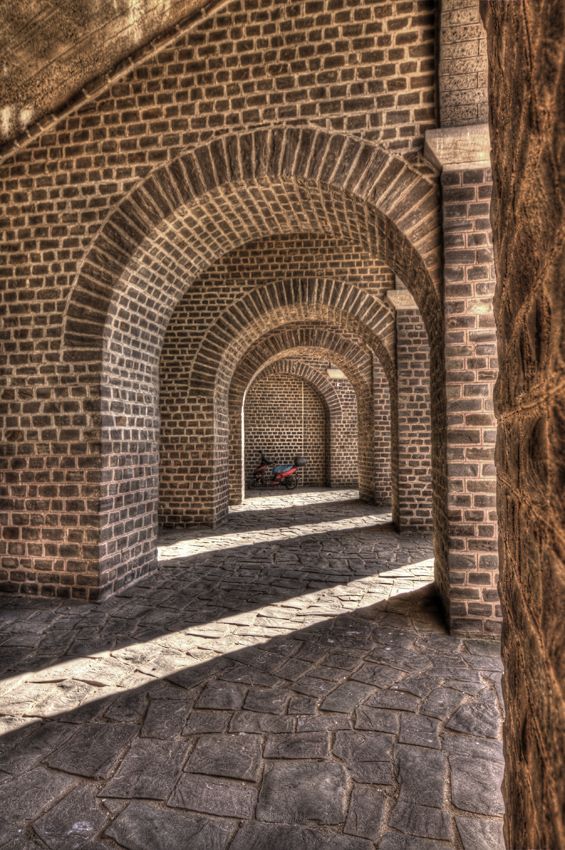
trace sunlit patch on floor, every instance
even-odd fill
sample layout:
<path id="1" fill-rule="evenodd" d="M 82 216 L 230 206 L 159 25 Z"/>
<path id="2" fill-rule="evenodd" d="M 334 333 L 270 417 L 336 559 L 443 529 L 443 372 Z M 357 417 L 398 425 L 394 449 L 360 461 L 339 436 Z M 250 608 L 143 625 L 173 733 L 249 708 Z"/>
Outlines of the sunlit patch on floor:
<path id="1" fill-rule="evenodd" d="M 52 848 L 66 847 L 69 840 L 95 840 L 94 848 L 127 847 L 134 828 L 141 850 L 155 850 L 155 835 L 202 833 L 203 848 L 298 847 L 315 850 L 395 850 L 420 845 L 428 850 L 459 847 L 457 836 L 479 835 L 491 850 L 501 850 L 500 662 L 495 644 L 452 638 L 446 634 L 433 587 L 433 545 L 428 535 L 394 533 L 388 513 L 340 493 L 334 501 L 303 492 L 279 504 L 271 495 L 233 512 L 225 528 L 162 533 L 159 571 L 98 605 L 27 599 L 6 599 L 1 616 L 4 628 L 2 659 L 4 682 L 0 718 L 4 754 L 0 771 L 0 803 L 8 836 L 38 836 Z"/>

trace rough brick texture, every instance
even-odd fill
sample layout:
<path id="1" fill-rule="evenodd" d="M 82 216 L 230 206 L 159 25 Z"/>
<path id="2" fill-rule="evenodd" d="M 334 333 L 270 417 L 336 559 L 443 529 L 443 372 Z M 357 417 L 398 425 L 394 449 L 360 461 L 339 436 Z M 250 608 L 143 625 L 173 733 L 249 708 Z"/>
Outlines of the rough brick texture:
<path id="1" fill-rule="evenodd" d="M 330 379 L 327 374 L 329 362 L 306 356 L 302 353 L 299 360 L 285 359 L 276 361 L 262 370 L 259 378 L 284 375 L 297 377 L 310 386 L 323 402 L 326 420 L 325 449 L 325 476 L 318 475 L 317 483 L 333 487 L 358 487 L 358 461 L 357 402 L 354 388 L 345 376 L 339 379 Z M 255 451 L 250 454 L 249 437 L 246 433 L 244 443 L 246 456 L 249 460 L 245 467 L 245 482 L 256 466 L 259 443 L 253 444 Z M 293 458 L 301 444 L 301 439 L 296 428 L 295 449 L 289 446 L 288 460 Z M 232 490 L 232 465 L 231 448 L 234 434 L 230 424 L 230 495 Z M 381 462 L 390 470 L 390 440 L 387 452 Z M 306 484 L 310 477 L 302 473 L 299 480 Z M 375 478 L 380 464 L 375 456 Z M 249 389 L 245 398 L 245 405 L 249 403 Z M 308 439 L 308 430 L 303 433 Z"/>
<path id="2" fill-rule="evenodd" d="M 492 301 L 495 283 L 489 214 L 492 189 L 490 168 L 444 170 L 442 174 L 444 210 L 447 412 L 449 536 L 449 616 L 453 629 L 498 634 L 501 628 L 501 614 L 498 598 L 498 552 L 495 489 L 494 448 L 496 430 L 493 409 L 493 392 L 498 366 Z"/>
<path id="3" fill-rule="evenodd" d="M 435 125 L 434 3 L 347 5 L 327 1 L 302 14 L 291 3 L 231 4 L 176 34 L 156 52 L 144 54 L 111 83 L 90 87 L 84 98 L 14 148 L 4 163 L 2 177 L 2 273 L 7 294 L 5 351 L 11 375 L 6 397 L 6 486 L 2 517 L 14 538 L 6 538 L 2 577 L 4 590 L 97 598 L 154 567 L 157 490 L 159 356 L 168 323 L 189 285 L 216 260 L 243 244 L 283 233 L 314 233 L 351 242 L 408 282 L 422 313 L 430 339 L 434 495 L 438 570 L 445 559 L 446 478 L 440 223 L 436 174 L 420 157 L 424 130 Z M 253 341 L 262 308 L 240 299 L 250 318 L 237 322 L 239 339 L 230 338 L 221 322 L 200 344 L 182 413 L 197 430 L 205 420 L 215 422 L 214 437 L 189 447 L 202 504 L 201 521 L 218 522 L 226 512 L 229 473 L 227 436 L 229 373 Z M 285 315 L 267 294 L 275 322 L 330 322 L 354 335 L 384 363 L 389 383 L 394 380 L 391 351 L 378 326 L 383 313 L 368 294 L 315 283 L 321 298 L 295 297 L 303 284 L 283 289 Z M 375 496 L 375 429 L 359 428 L 359 478 L 367 498 Z M 374 406 L 362 403 L 357 414 L 374 425 Z"/>
<path id="4" fill-rule="evenodd" d="M 266 2 L 230 2 L 193 23 L 141 51 L 138 64 L 124 63 L 108 89 L 105 78 L 89 86 L 81 97 L 74 99 L 68 117 L 59 122 L 46 120 L 30 130 L 32 138 L 42 134 L 42 128 L 63 136 L 58 143 L 80 146 L 72 155 L 93 155 L 87 143 L 106 140 L 109 152 L 136 153 L 135 165 L 168 159 L 167 149 L 192 144 L 200 133 L 234 131 L 253 125 L 293 121 L 315 123 L 326 129 L 361 133 L 393 149 L 416 151 L 422 148 L 424 130 L 435 124 L 435 4 L 430 0 L 406 0 L 402 2 L 354 4 L 324 0 L 302 4 L 270 0 Z M 158 154 L 156 140 L 163 145 Z"/>
<path id="5" fill-rule="evenodd" d="M 440 53 L 438 69 L 440 122 L 442 127 L 484 124 L 488 119 L 488 89 L 487 84 L 488 68 L 486 34 L 480 15 L 479 0 L 445 0 L 441 4 L 440 31 Z"/>
<path id="6" fill-rule="evenodd" d="M 430 359 L 428 337 L 420 314 L 417 309 L 396 308 L 398 400 L 398 515 L 394 518 L 399 529 L 416 528 L 432 529 L 431 434 L 430 372 Z"/>
<path id="7" fill-rule="evenodd" d="M 308 458 L 308 465 L 299 470 L 297 477 L 300 485 L 325 486 L 329 481 L 329 448 L 330 436 L 329 415 L 322 396 L 305 380 L 294 376 L 278 374 L 258 378 L 247 391 L 244 407 L 245 451 L 245 479 L 249 479 L 258 464 L 259 452 L 262 448 L 269 460 L 279 463 L 292 462 L 295 455 L 302 455 Z"/>
<path id="8" fill-rule="evenodd" d="M 565 188 L 563 183 L 565 120 L 563 108 L 563 62 L 565 54 L 565 9 L 561 3 L 525 3 L 485 3 L 482 8 L 488 32 L 494 184 L 493 217 L 498 279 L 495 307 L 499 344 L 500 375 L 496 390 L 498 502 L 501 531 L 501 596 L 504 616 L 503 651 L 505 665 L 504 690 L 507 714 L 505 725 L 505 758 L 506 836 L 508 847 L 562 848 L 565 844 L 565 643 L 563 639 L 563 612 L 565 608 L 565 515 L 564 511 L 565 453 L 565 379 L 563 303 L 565 270 L 563 242 Z"/>

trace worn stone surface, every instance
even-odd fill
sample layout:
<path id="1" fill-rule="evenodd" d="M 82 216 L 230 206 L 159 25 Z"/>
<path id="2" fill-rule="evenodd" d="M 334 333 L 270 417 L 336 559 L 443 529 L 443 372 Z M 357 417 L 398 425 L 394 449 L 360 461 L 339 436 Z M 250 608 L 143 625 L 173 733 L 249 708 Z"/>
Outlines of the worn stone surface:
<path id="1" fill-rule="evenodd" d="M 346 822 L 344 828 L 344 833 L 362 837 L 374 841 L 380 836 L 383 816 L 387 801 L 386 793 L 366 786 L 356 786 L 353 790 Z"/>
<path id="2" fill-rule="evenodd" d="M 445 840 L 452 840 L 452 828 L 451 819 L 448 813 L 442 811 L 438 808 L 400 802 L 394 807 L 388 824 L 401 832 L 421 837 Z"/>
<path id="3" fill-rule="evenodd" d="M 92 778 L 106 778 L 113 768 L 118 758 L 127 745 L 138 732 L 138 728 L 129 724 L 111 724 L 91 723 L 77 731 L 73 737 L 55 753 L 46 759 L 47 764 L 56 769 Z"/>
<path id="4" fill-rule="evenodd" d="M 61 774 L 38 767 L 27 772 L 11 781 L 6 781 L 0 785 L 0 805 L 4 817 L 8 823 L 12 823 L 33 818 L 45 807 L 59 797 L 72 786 L 73 782 L 71 778 Z"/>
<path id="5" fill-rule="evenodd" d="M 41 839 L 53 850 L 79 850 L 90 842 L 97 834 L 101 832 L 108 819 L 108 814 L 103 811 L 100 803 L 96 798 L 97 789 L 92 786 L 83 786 L 72 791 L 60 802 L 34 823 L 34 830 Z"/>
<path id="6" fill-rule="evenodd" d="M 195 774 L 184 773 L 178 783 L 168 802 L 170 806 L 209 814 L 248 820 L 253 818 L 257 795 L 257 790 L 251 785 Z"/>
<path id="7" fill-rule="evenodd" d="M 491 664 L 476 668 L 473 660 L 497 658 L 446 635 L 429 589 L 431 540 L 418 534 L 400 536 L 378 523 L 391 515 L 348 498 L 346 491 L 305 492 L 292 496 L 265 495 L 233 510 L 229 526 L 216 532 L 166 532 L 162 545 L 163 565 L 159 573 L 102 603 L 81 605 L 23 600 L 3 607 L 4 634 L 40 635 L 28 676 L 21 656 L 12 656 L 13 672 L 20 676 L 9 688 L 2 718 L 4 727 L 0 801 L 9 842 L 30 842 L 31 831 L 50 848 L 110 847 L 108 841 L 139 850 L 172 850 L 187 835 L 196 847 L 275 847 L 333 850 L 373 850 L 375 844 L 404 849 L 457 846 L 452 805 L 445 797 L 448 757 L 460 804 L 480 783 L 482 798 L 496 799 L 502 756 L 500 739 L 447 728 L 460 703 L 500 708 Z M 26 715 L 27 705 L 63 682 L 94 688 L 77 707 L 46 718 Z M 371 666 L 392 674 L 378 685 L 356 680 L 358 671 Z M 501 817 L 468 809 L 469 816 L 494 830 Z M 300 536 L 281 540 L 281 511 L 293 529 L 301 518 Z M 50 635 L 69 633 L 55 657 Z M 107 663 L 92 670 L 100 639 Z M 72 675 L 105 678 L 106 684 L 91 685 Z M 414 743 L 400 743 L 401 735 L 413 735 Z M 473 773 L 467 761 L 488 769 Z M 84 653 L 67 654 L 78 642 Z M 303 679 L 314 696 L 301 693 Z M 370 661 L 376 650 L 387 660 Z M 307 556 L 315 566 L 302 566 Z"/>
<path id="8" fill-rule="evenodd" d="M 483 818 L 474 818 L 459 816 L 455 816 L 456 824 L 463 846 L 463 850 L 484 850 L 484 848 L 489 848 L 489 850 L 505 850 L 505 846 L 502 823 L 499 821 L 488 820 Z"/>
<path id="9" fill-rule="evenodd" d="M 165 741 L 149 739 L 135 739 L 116 773 L 104 788 L 103 795 L 108 797 L 131 798 L 146 798 L 156 800 L 166 800 L 171 792 L 180 773 L 188 748 L 186 743 L 178 741 Z"/>
<path id="10" fill-rule="evenodd" d="M 503 776 L 502 765 L 489 762 L 483 759 L 469 759 L 450 756 L 452 798 L 454 805 L 464 811 L 474 812 L 485 815 L 499 815 L 503 813 L 504 807 L 500 788 Z"/>
<path id="11" fill-rule="evenodd" d="M 297 732 L 289 734 L 273 735 L 268 735 L 265 744 L 263 754 L 265 758 L 295 758 L 314 759 L 327 757 L 329 753 L 328 735 L 323 732 Z"/>
<path id="12" fill-rule="evenodd" d="M 494 310 L 499 339 L 500 373 L 496 409 L 498 423 L 497 464 L 498 509 L 501 527 L 501 595 L 505 624 L 503 637 L 506 765 L 504 792 L 507 805 L 506 840 L 509 847 L 547 847 L 563 845 L 565 830 L 565 698 L 562 685 L 565 667 L 562 613 L 565 602 L 565 556 L 562 543 L 565 517 L 563 512 L 564 426 L 562 281 L 565 269 L 562 241 L 564 218 L 563 150 L 564 116 L 560 106 L 565 38 L 562 7 L 540 7 L 528 0 L 518 9 L 515 4 L 480 3 L 487 34 L 494 189 L 493 231 L 498 281 Z"/>
<path id="13" fill-rule="evenodd" d="M 192 772 L 243 779 L 256 779 L 260 770 L 261 748 L 261 739 L 259 735 L 248 735 L 240 733 L 238 734 L 204 736 L 199 739 L 188 763 L 188 767 Z"/>
<path id="14" fill-rule="evenodd" d="M 127 807 L 105 831 L 105 835 L 109 836 L 127 850 L 175 850 L 183 846 L 190 846 L 191 850 L 225 850 L 234 827 L 228 822 L 164 811 L 143 803 L 132 802 Z"/>
<path id="15" fill-rule="evenodd" d="M 394 748 L 395 767 L 400 783 L 400 801 L 406 801 L 426 806 L 441 808 L 443 804 L 447 764 L 447 759 L 444 754 L 424 748 L 399 744 Z"/>
<path id="16" fill-rule="evenodd" d="M 319 825 L 343 823 L 345 815 L 345 803 L 347 775 L 342 765 L 328 762 L 324 763 L 294 762 L 289 761 L 284 763 L 267 764 L 257 807 L 257 819 L 272 823 L 321 824 Z"/>

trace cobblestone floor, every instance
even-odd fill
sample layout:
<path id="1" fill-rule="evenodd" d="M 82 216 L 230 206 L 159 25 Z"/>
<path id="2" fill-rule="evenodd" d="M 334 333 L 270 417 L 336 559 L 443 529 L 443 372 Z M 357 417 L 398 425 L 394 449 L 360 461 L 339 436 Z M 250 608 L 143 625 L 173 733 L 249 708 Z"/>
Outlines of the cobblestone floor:
<path id="1" fill-rule="evenodd" d="M 4 683 L 1 704 L 3 753 L 0 768 L 0 847 L 15 850 L 100 850 L 114 847 L 145 850 L 503 850 L 501 823 L 500 661 L 493 643 L 447 637 L 439 619 L 432 587 L 432 542 L 419 534 L 396 535 L 387 512 L 358 502 L 354 491 L 304 491 L 256 496 L 232 511 L 228 524 L 217 531 L 164 532 L 160 546 L 161 568 L 157 573 L 101 604 L 2 598 L 1 664 Z"/>

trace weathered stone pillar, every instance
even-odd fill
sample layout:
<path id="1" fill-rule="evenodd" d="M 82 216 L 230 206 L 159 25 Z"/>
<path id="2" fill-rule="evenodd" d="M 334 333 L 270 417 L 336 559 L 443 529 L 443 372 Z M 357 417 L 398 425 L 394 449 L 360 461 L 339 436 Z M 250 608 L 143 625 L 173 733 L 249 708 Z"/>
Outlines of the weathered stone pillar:
<path id="1" fill-rule="evenodd" d="M 405 289 L 387 291 L 388 300 L 396 307 L 396 350 L 398 393 L 397 409 L 398 459 L 398 494 L 394 507 L 394 521 L 400 531 L 411 529 L 432 530 L 431 435 L 430 366 L 430 354 L 427 333 L 419 310 L 411 294 Z"/>
<path id="2" fill-rule="evenodd" d="M 448 539 L 449 598 L 443 600 L 453 633 L 481 633 L 487 636 L 497 635 L 501 629 L 501 614 L 498 602 L 498 548 L 496 516 L 494 450 L 496 429 L 493 408 L 493 391 L 497 373 L 496 340 L 492 301 L 495 285 L 490 218 L 491 181 L 488 128 L 486 124 L 429 131 L 426 135 L 426 155 L 441 171 L 444 242 L 444 280 L 449 526 Z"/>

